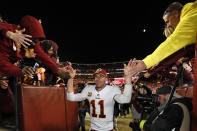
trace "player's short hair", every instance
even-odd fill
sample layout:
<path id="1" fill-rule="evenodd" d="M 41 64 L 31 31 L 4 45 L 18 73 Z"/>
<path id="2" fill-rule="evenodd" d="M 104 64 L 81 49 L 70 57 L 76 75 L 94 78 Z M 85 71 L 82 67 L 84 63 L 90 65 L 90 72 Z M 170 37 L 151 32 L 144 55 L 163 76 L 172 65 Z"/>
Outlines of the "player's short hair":
<path id="1" fill-rule="evenodd" d="M 167 13 L 171 13 L 176 10 L 177 11 L 181 12 L 181 11 L 183 7 L 183 5 L 179 2 L 174 2 L 170 4 L 165 11 L 163 15 L 164 17 Z"/>

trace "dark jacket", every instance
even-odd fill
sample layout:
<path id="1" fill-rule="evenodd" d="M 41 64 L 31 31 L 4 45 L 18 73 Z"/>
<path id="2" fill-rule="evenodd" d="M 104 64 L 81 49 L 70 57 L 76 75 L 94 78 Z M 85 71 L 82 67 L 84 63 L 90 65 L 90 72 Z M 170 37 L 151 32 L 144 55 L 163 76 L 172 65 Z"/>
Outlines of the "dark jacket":
<path id="1" fill-rule="evenodd" d="M 190 98 L 180 98 L 178 99 L 174 99 L 165 110 L 161 113 L 160 114 L 153 124 L 149 125 L 151 126 L 144 125 L 144 130 L 147 131 L 170 131 L 175 128 L 175 131 L 179 131 L 180 128 L 182 123 L 183 117 L 183 111 L 181 107 L 178 105 L 173 103 L 178 102 L 179 102 L 185 105 L 190 112 L 191 112 L 192 108 L 192 99 Z"/>

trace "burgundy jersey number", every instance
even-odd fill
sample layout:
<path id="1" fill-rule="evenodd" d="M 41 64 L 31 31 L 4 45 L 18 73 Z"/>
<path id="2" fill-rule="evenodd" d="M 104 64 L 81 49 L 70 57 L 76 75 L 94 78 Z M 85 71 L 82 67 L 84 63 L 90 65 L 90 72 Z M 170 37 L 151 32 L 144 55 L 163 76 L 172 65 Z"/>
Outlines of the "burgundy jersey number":
<path id="1" fill-rule="evenodd" d="M 104 113 L 104 100 L 100 100 L 98 103 L 99 106 L 100 104 L 100 111 L 99 118 L 106 118 L 106 115 Z M 91 102 L 90 102 L 92 106 L 92 117 L 97 117 L 98 115 L 96 113 L 95 100 L 91 100 Z"/>

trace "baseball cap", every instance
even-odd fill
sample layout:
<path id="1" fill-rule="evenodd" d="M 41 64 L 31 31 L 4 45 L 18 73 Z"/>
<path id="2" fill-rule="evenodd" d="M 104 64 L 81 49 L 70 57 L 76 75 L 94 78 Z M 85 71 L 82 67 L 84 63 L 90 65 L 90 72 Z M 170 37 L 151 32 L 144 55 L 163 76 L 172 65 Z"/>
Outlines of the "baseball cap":
<path id="1" fill-rule="evenodd" d="M 106 77 L 107 77 L 107 75 L 106 70 L 99 68 L 93 73 L 93 77 L 95 77 L 96 74 L 100 74 Z"/>
<path id="2" fill-rule="evenodd" d="M 159 88 L 158 88 L 156 92 L 156 94 L 160 95 L 165 94 L 171 93 L 171 87 L 169 86 L 163 86 Z"/>

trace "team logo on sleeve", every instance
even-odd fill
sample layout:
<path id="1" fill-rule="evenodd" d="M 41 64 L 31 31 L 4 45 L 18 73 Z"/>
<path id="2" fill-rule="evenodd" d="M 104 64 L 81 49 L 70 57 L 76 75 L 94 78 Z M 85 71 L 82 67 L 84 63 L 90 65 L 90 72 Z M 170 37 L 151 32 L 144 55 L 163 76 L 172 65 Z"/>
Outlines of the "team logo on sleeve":
<path id="1" fill-rule="evenodd" d="M 88 92 L 88 97 L 91 97 L 92 96 L 92 92 Z"/>

